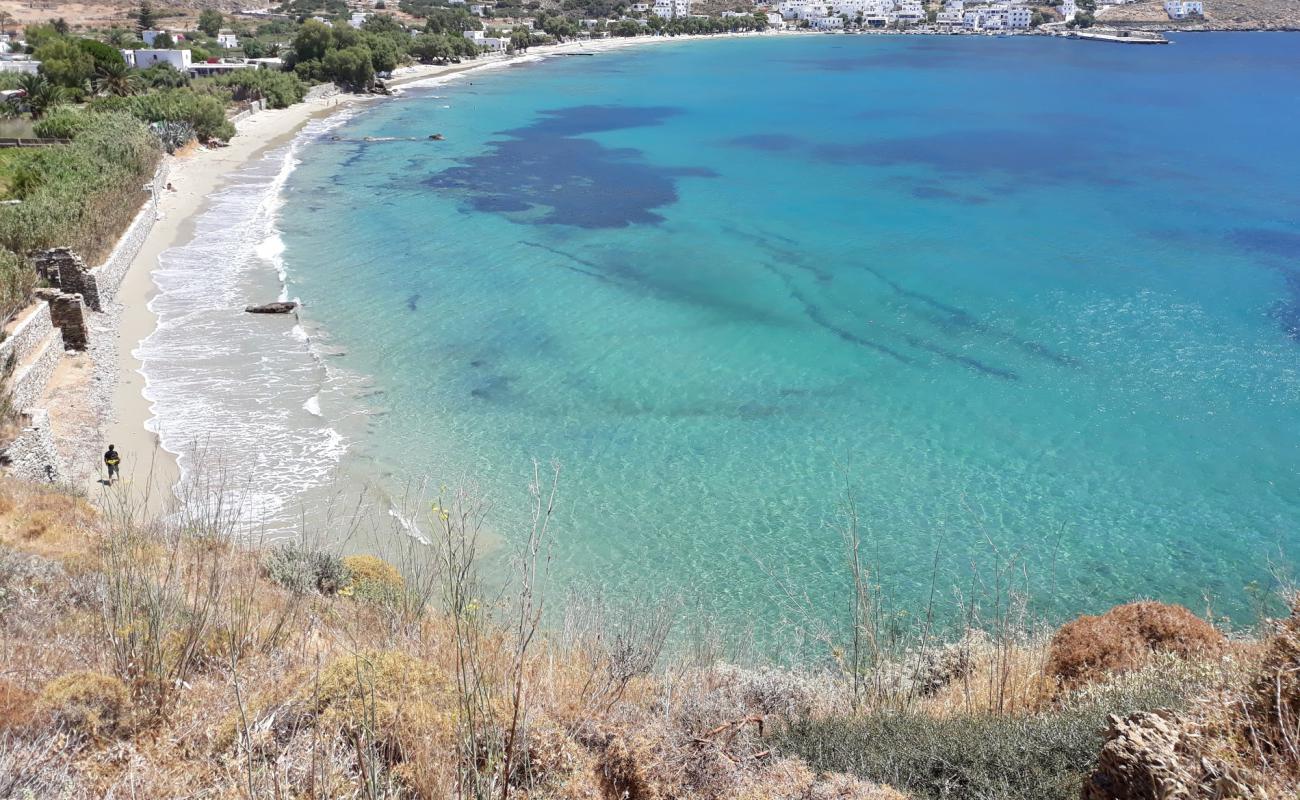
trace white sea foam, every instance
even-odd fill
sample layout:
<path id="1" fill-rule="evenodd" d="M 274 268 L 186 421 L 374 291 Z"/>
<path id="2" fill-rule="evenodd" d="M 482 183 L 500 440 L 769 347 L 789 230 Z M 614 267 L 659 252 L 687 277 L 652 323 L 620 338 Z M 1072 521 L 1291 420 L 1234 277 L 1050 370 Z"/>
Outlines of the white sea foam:
<path id="1" fill-rule="evenodd" d="M 388 510 L 388 515 L 396 520 L 406 534 L 423 544 L 430 544 L 429 540 L 414 521 L 404 515 L 394 507 L 390 506 Z"/>
<path id="2" fill-rule="evenodd" d="M 192 240 L 163 252 L 153 276 L 158 292 L 148 306 L 158 317 L 157 328 L 136 347 L 153 417 L 146 426 L 158 435 L 163 448 L 177 456 L 184 481 L 199 467 L 222 470 L 241 488 L 232 500 L 246 519 L 261 521 L 274 530 L 290 498 L 332 481 L 349 441 L 321 415 L 321 394 L 346 389 L 312 349 L 312 339 L 299 323 L 286 331 L 284 318 L 243 314 L 245 304 L 264 301 L 271 293 L 287 298 L 285 245 L 277 225 L 286 181 L 299 162 L 298 154 L 304 143 L 348 118 L 343 114 L 309 124 L 294 141 L 239 171 L 196 220 Z"/>

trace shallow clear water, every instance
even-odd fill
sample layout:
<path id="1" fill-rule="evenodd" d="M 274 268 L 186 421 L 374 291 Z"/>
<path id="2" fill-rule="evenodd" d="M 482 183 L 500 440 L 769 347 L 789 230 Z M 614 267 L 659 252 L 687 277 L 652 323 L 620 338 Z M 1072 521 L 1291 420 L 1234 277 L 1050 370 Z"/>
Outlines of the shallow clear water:
<path id="1" fill-rule="evenodd" d="M 1034 38 L 798 37 L 676 43 L 482 73 L 381 104 L 304 143 L 278 215 L 290 294 L 304 300 L 307 327 L 339 375 L 367 375 L 373 392 L 321 396 L 325 423 L 367 410 L 368 424 L 345 430 L 344 467 L 395 484 L 414 475 L 452 484 L 471 475 L 494 498 L 494 527 L 509 540 L 520 534 L 533 458 L 559 460 L 565 469 L 554 576 L 567 585 L 607 584 L 626 598 L 686 597 L 734 622 L 772 623 L 781 615 L 775 572 L 826 611 L 843 597 L 843 548 L 829 521 L 848 482 L 885 582 L 911 608 L 926 603 L 935 566 L 944 605 L 1016 558 L 1041 610 L 1059 616 L 1146 596 L 1244 615 L 1249 585 L 1300 545 L 1300 157 L 1300 36 L 1186 35 L 1169 47 L 1130 47 Z"/>

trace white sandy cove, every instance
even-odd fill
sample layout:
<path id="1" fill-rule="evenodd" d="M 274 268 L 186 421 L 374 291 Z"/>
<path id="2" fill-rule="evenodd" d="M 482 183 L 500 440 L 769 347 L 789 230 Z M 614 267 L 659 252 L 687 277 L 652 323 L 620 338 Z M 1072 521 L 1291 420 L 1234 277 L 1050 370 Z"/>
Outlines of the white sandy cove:
<path id="1" fill-rule="evenodd" d="M 118 376 L 111 400 L 111 419 L 105 424 L 104 440 L 115 445 L 123 457 L 122 471 L 125 485 L 153 512 L 165 507 L 180 476 L 175 454 L 164 450 L 157 434 L 149 428 L 153 413 L 143 394 L 145 379 L 133 350 L 156 328 L 157 320 L 147 305 L 158 291 L 151 276 L 164 250 L 185 244 L 192 238 L 194 221 L 206 208 L 210 196 L 224 187 L 229 176 L 270 149 L 286 142 L 308 121 L 377 97 L 342 94 L 298 104 L 287 109 L 262 111 L 240 121 L 228 146 L 167 157 L 170 161 L 169 180 L 175 191 L 165 191 L 159 201 L 159 216 L 131 266 L 116 298 L 123 307 L 117 339 Z M 457 74 L 536 61 L 564 52 L 602 52 L 629 46 L 707 38 L 732 37 L 745 34 L 721 34 L 716 37 L 640 37 L 541 46 L 517 56 L 489 56 L 459 65 L 419 66 L 399 70 L 390 85 L 427 85 L 442 82 Z M 97 488 L 91 479 L 88 488 Z"/>

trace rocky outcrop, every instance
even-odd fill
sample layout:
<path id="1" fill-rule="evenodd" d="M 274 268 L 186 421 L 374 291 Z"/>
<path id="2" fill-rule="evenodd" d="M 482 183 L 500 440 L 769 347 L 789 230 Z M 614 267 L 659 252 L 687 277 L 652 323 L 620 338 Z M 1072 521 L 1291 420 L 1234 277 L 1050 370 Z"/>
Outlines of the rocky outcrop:
<path id="1" fill-rule="evenodd" d="M 1252 779 L 1205 755 L 1206 740 L 1196 724 L 1169 711 L 1136 713 L 1122 719 L 1112 715 L 1097 767 L 1084 789 L 1083 800 L 1187 800 L 1217 798 L 1264 799 L 1267 795 L 1257 793 Z"/>
<path id="2" fill-rule="evenodd" d="M 290 301 L 285 302 L 276 302 L 258 305 L 250 305 L 245 308 L 245 312 L 257 314 L 286 314 L 295 311 L 298 303 Z"/>

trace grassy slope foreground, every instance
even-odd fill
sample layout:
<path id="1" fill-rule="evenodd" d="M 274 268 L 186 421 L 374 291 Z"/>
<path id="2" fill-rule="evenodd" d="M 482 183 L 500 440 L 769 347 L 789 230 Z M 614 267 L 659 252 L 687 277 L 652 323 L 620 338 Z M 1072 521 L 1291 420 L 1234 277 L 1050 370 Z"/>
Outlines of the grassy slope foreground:
<path id="1" fill-rule="evenodd" d="M 738 798 L 754 800 L 938 798 L 1283 798 L 1300 775 L 1300 615 L 1258 642 L 1232 642 L 1183 609 L 1141 602 L 1073 622 L 1047 639 L 971 631 L 961 642 L 875 658 L 866 669 L 811 670 L 745 669 L 697 658 L 663 656 L 668 618 L 627 619 L 576 611 L 553 637 L 538 628 L 542 596 L 537 567 L 547 515 L 539 498 L 539 525 L 523 556 L 520 589 L 509 599 L 484 598 L 472 565 L 482 508 L 463 496 L 433 507 L 434 542 L 404 544 L 385 561 L 369 556 L 343 558 L 294 544 L 262 549 L 232 545 L 233 520 L 181 510 L 168 525 L 142 519 L 123 500 L 99 512 L 82 499 L 45 487 L 0 480 L 0 798 L 138 797 L 269 798 Z"/>

